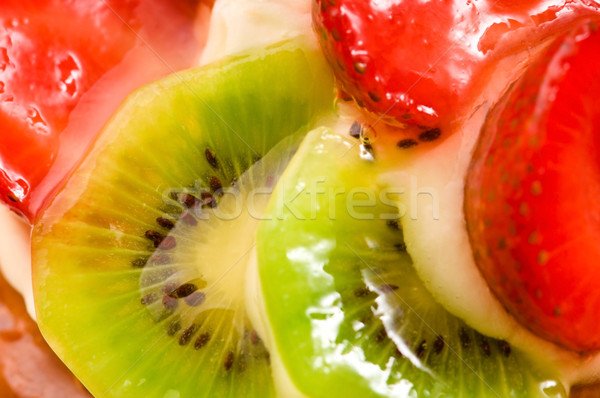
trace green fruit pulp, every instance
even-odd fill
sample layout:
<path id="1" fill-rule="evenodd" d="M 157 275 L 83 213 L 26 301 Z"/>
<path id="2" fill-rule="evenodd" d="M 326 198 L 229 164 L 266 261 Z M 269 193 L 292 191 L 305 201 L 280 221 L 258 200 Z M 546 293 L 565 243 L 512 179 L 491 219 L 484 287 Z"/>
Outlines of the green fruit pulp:
<path id="1" fill-rule="evenodd" d="M 234 316 L 239 307 L 227 308 L 226 299 L 212 300 L 210 291 L 205 299 L 211 308 L 191 319 L 201 318 L 197 324 L 183 324 L 189 311 L 176 317 L 171 309 L 159 313 L 143 305 L 158 282 L 148 267 L 160 257 L 171 256 L 171 250 L 193 250 L 194 244 L 181 236 L 187 229 L 176 220 L 188 210 L 181 203 L 181 194 L 198 187 L 209 190 L 217 198 L 216 180 L 225 188 L 285 137 L 305 128 L 322 112 L 329 110 L 333 101 L 332 79 L 318 52 L 310 50 L 299 40 L 255 50 L 206 67 L 180 73 L 149 85 L 132 94 L 104 129 L 92 152 L 54 200 L 34 228 L 32 248 L 34 290 L 39 327 L 51 346 L 96 397 L 268 397 L 274 394 L 268 359 L 245 316 Z M 203 247 L 223 256 L 223 267 L 231 266 L 228 247 L 237 245 L 224 237 Z M 176 239 L 177 247 L 170 249 L 162 243 L 155 249 L 148 230 Z M 196 347 L 184 334 L 193 327 L 211 333 L 210 344 L 195 335 Z M 178 222 L 172 232 L 157 224 L 159 216 Z M 177 267 L 169 265 L 163 278 L 167 278 Z M 178 254 L 175 258 L 179 268 L 185 255 Z M 199 289 L 208 281 L 194 281 Z"/>
<path id="2" fill-rule="evenodd" d="M 465 322 L 449 314 L 428 292 L 414 270 L 403 242 L 403 235 L 394 204 L 401 190 L 380 184 L 376 178 L 382 171 L 380 163 L 361 160 L 358 141 L 345 138 L 322 127 L 309 134 L 279 181 L 266 213 L 273 219 L 261 223 L 257 243 L 257 260 L 267 321 L 276 351 L 295 385 L 302 393 L 311 398 L 456 397 L 490 398 L 501 397 L 565 397 L 565 391 L 553 371 L 504 342 L 485 337 L 468 327 Z"/>

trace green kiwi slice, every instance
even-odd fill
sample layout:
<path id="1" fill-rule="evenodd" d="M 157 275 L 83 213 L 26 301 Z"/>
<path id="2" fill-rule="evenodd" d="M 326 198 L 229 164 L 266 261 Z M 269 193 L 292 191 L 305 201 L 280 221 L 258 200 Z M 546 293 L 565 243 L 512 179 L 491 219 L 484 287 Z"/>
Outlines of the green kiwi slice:
<path id="1" fill-rule="evenodd" d="M 566 393 L 553 370 L 508 343 L 483 336 L 446 311 L 426 289 L 413 268 L 403 240 L 401 224 L 394 203 L 401 191 L 377 182 L 381 170 L 378 162 L 365 160 L 357 140 L 347 139 L 325 128 L 319 128 L 309 134 L 281 178 L 271 199 L 267 213 L 271 219 L 263 222 L 259 229 L 257 251 L 260 285 L 267 321 L 269 341 L 296 387 L 307 397 L 361 397 L 471 397 L 475 398 L 518 397 L 565 397 Z"/>
<path id="2" fill-rule="evenodd" d="M 297 139 L 322 112 L 330 111 L 333 103 L 333 80 L 318 52 L 299 39 L 244 53 L 211 66 L 183 72 L 152 84 L 134 93 L 106 126 L 92 151 L 34 227 L 32 250 L 35 300 L 39 326 L 51 346 L 96 397 L 158 397 L 165 398 L 274 397 L 270 355 L 247 315 L 244 285 L 245 266 L 252 248 L 259 217 L 237 207 L 240 196 L 245 201 L 249 193 L 272 186 L 294 150 Z M 254 196 L 252 206 L 258 215 L 266 205 L 265 195 Z"/>

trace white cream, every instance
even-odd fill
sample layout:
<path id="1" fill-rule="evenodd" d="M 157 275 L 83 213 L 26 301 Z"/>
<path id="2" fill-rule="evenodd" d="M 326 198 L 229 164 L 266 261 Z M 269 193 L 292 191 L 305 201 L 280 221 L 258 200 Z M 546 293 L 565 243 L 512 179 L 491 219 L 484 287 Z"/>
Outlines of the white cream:
<path id="1" fill-rule="evenodd" d="M 311 12 L 310 1 L 304 0 L 218 0 L 214 6 L 210 24 L 209 37 L 199 63 L 206 64 L 235 53 L 255 47 L 272 44 L 282 40 L 310 33 L 311 29 Z"/>
<path id="2" fill-rule="evenodd" d="M 566 387 L 588 380 L 597 380 L 600 373 L 600 353 L 586 359 L 536 336 L 523 327 L 507 312 L 493 295 L 475 263 L 472 253 L 463 212 L 464 184 L 473 151 L 488 110 L 528 60 L 526 53 L 504 59 L 496 69 L 483 93 L 473 102 L 472 111 L 454 134 L 446 140 L 399 160 L 400 167 L 386 175 L 380 177 L 384 183 L 404 188 L 405 194 L 401 196 L 400 205 L 404 212 L 402 222 L 407 249 L 413 260 L 417 272 L 435 298 L 449 311 L 483 334 L 508 341 L 514 346 L 532 354 L 546 364 L 557 369 Z M 394 145 L 388 142 L 387 147 Z"/>
<path id="3" fill-rule="evenodd" d="M 0 269 L 6 280 L 23 296 L 28 312 L 33 319 L 35 319 L 31 273 L 30 234 L 30 227 L 25 221 L 12 212 L 5 206 L 0 204 L 0 236 L 3 236 L 0 240 Z"/>

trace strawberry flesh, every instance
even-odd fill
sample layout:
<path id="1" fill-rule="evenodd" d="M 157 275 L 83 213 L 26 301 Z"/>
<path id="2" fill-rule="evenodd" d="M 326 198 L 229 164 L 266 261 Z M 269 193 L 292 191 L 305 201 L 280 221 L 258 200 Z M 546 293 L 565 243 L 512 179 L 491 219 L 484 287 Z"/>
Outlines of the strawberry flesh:
<path id="1" fill-rule="evenodd" d="M 326 55 L 344 91 L 355 99 L 359 105 L 378 114 L 389 116 L 388 120 L 402 124 L 412 124 L 435 127 L 439 124 L 439 115 L 447 113 L 467 87 L 476 62 L 463 45 L 453 46 L 454 38 L 464 35 L 477 15 L 474 6 L 459 12 L 455 9 L 454 2 L 436 2 L 435 6 L 428 2 L 393 2 L 387 6 L 377 5 L 373 2 L 361 0 L 317 0 L 313 9 L 313 20 Z"/>
<path id="2" fill-rule="evenodd" d="M 596 199 L 600 196 L 600 45 L 599 20 L 590 20 L 558 39 L 530 65 L 522 77 L 511 87 L 487 117 L 467 177 L 465 196 L 465 216 L 475 259 L 490 288 L 509 312 L 522 324 L 541 337 L 578 352 L 588 352 L 600 349 L 600 324 L 597 319 L 600 308 L 600 244 L 600 208 Z"/>

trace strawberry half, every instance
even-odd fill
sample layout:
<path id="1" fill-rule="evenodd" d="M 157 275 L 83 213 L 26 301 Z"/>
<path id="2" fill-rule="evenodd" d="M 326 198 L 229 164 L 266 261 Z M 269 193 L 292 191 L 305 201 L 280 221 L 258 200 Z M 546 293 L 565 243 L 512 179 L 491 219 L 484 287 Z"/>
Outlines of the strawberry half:
<path id="1" fill-rule="evenodd" d="M 475 259 L 491 289 L 506 308 L 519 322 L 540 336 L 572 350 L 587 352 L 600 349 L 600 207 L 598 200 L 600 196 L 600 34 L 597 21 L 588 21 L 553 42 L 512 86 L 490 113 L 483 128 L 467 178 L 465 196 L 465 216 Z"/>
<path id="2" fill-rule="evenodd" d="M 432 128 L 439 127 L 439 116 L 447 115 L 468 86 L 476 60 L 456 39 L 466 34 L 478 16 L 474 6 L 459 9 L 450 1 L 423 2 L 419 1 L 396 1 L 380 2 L 361 0 L 316 0 L 313 6 L 313 23 L 324 51 L 344 91 L 356 100 L 357 104 L 376 114 L 386 116 L 386 121 L 396 124 L 412 124 Z"/>
<path id="3" fill-rule="evenodd" d="M 410 133 L 440 128 L 444 136 L 448 126 L 465 112 L 482 87 L 487 86 L 487 70 L 510 53 L 523 51 L 538 44 L 548 33 L 548 27 L 561 20 L 569 19 L 584 9 L 597 11 L 598 3 L 593 0 L 440 0 L 422 1 L 360 0 L 313 0 L 313 25 L 324 53 L 337 78 L 342 98 L 353 98 L 359 106 L 390 125 L 403 127 L 416 126 Z M 514 32 L 529 30 L 526 34 Z"/>

